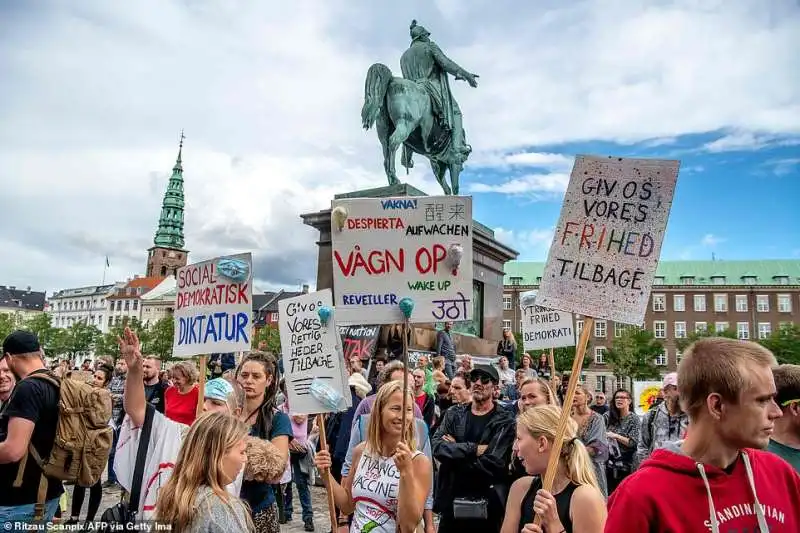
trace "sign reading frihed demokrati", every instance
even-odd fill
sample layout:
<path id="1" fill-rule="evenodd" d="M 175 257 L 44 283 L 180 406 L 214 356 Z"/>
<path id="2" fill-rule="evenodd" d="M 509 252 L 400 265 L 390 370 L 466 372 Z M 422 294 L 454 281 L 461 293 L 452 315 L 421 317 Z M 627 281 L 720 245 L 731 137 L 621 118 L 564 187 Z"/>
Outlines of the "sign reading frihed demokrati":
<path id="1" fill-rule="evenodd" d="M 575 333 L 573 325 L 573 315 L 568 312 L 558 311 L 541 307 L 536 302 L 536 295 L 538 291 L 534 290 L 520 294 L 522 317 L 522 325 L 523 347 L 524 351 L 572 346 L 576 345 Z"/>
<path id="2" fill-rule="evenodd" d="M 576 158 L 537 297 L 538 306 L 634 325 L 643 324 L 675 188 L 679 166 L 678 160 L 634 159 L 580 155 Z"/>

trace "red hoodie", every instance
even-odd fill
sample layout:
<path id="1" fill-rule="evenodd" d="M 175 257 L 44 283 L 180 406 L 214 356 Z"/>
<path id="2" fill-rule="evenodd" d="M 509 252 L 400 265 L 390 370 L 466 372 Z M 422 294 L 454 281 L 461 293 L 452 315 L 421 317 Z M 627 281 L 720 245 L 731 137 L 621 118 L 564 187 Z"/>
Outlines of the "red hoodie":
<path id="1" fill-rule="evenodd" d="M 750 449 L 743 451 L 730 474 L 716 467 L 697 463 L 673 445 L 668 449 L 657 449 L 638 471 L 621 483 L 608 500 L 608 516 L 605 528 L 605 533 L 754 533 L 758 532 L 783 533 L 800 533 L 800 476 L 781 458 L 770 453 Z M 760 513 L 756 509 L 755 501 L 760 502 Z M 748 462 L 753 474 L 748 473 Z M 716 514 L 716 523 L 710 517 Z"/>

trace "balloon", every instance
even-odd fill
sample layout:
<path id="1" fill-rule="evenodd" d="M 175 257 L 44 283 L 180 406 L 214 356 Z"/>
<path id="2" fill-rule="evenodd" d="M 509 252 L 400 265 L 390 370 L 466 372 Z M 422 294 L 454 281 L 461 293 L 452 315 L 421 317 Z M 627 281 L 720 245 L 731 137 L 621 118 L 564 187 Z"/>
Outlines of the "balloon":
<path id="1" fill-rule="evenodd" d="M 405 318 L 409 319 L 413 311 L 415 305 L 413 299 L 406 297 L 400 300 L 399 306 Z"/>
<path id="2" fill-rule="evenodd" d="M 333 310 L 328 306 L 322 306 L 318 308 L 318 314 L 320 321 L 323 326 L 327 325 L 333 312 Z"/>
<path id="3" fill-rule="evenodd" d="M 333 223 L 339 232 L 343 230 L 345 222 L 348 217 L 348 213 L 346 209 L 342 206 L 338 206 L 333 209 L 331 214 Z"/>
<path id="4" fill-rule="evenodd" d="M 449 246 L 447 253 L 447 262 L 451 269 L 451 271 L 454 276 L 458 274 L 458 269 L 460 265 L 463 255 L 463 248 L 461 244 L 455 243 Z"/>

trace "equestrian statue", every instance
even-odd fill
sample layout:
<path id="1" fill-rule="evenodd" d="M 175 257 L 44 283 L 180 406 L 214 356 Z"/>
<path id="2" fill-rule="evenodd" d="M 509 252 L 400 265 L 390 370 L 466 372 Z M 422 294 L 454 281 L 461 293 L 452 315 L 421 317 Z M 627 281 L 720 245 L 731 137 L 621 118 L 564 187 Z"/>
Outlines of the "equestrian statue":
<path id="1" fill-rule="evenodd" d="M 399 184 L 395 167 L 397 149 L 402 145 L 403 149 L 401 161 L 406 170 L 413 168 L 413 152 L 429 158 L 434 175 L 446 195 L 459 193 L 459 175 L 472 149 L 466 142 L 461 111 L 450 89 L 448 74 L 468 82 L 471 87 L 477 87 L 477 75 L 467 71 L 448 58 L 430 38 L 430 33 L 414 19 L 410 27 L 411 44 L 403 54 L 400 61 L 403 78 L 394 77 L 387 66 L 377 63 L 369 67 L 365 84 L 365 99 L 361 114 L 363 127 L 368 130 L 375 125 L 383 151 L 385 172 L 390 185 Z M 446 181 L 445 174 L 449 171 L 451 186 Z"/>

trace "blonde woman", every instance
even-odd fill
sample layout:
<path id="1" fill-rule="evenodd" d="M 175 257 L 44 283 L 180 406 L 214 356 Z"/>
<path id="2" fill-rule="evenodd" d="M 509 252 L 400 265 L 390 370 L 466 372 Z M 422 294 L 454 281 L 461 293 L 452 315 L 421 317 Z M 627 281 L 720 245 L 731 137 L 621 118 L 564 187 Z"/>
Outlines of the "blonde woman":
<path id="1" fill-rule="evenodd" d="M 522 412 L 530 408 L 542 405 L 552 405 L 559 406 L 559 400 L 547 381 L 541 378 L 525 378 L 519 387 L 519 400 L 513 404 L 511 409 L 514 416 L 518 416 Z M 514 480 L 522 478 L 527 474 L 524 466 L 514 452 L 510 467 L 511 479 Z"/>
<path id="2" fill-rule="evenodd" d="M 221 412 L 210 412 L 201 416 L 189 430 L 183 442 L 172 475 L 160 492 L 155 515 L 156 521 L 171 525 L 171 531 L 179 533 L 229 533 L 233 531 L 254 531 L 249 511 L 243 501 L 227 492 L 226 487 L 238 477 L 246 461 L 246 439 L 249 428 L 235 417 Z"/>
<path id="3" fill-rule="evenodd" d="M 412 406 L 414 402 L 410 391 L 406 391 L 406 422 L 404 426 L 402 407 L 404 390 L 400 381 L 391 381 L 380 387 L 367 428 L 367 439 L 354 449 L 353 464 L 358 466 L 339 483 L 331 479 L 332 488 L 336 505 L 344 514 L 353 514 L 351 532 L 358 533 L 369 531 L 376 533 L 412 533 L 422 520 L 425 503 L 432 481 L 431 461 L 421 452 L 416 451 L 413 410 Z M 315 457 L 316 466 L 320 469 L 330 468 L 332 463 L 330 453 L 323 449 Z"/>
<path id="4" fill-rule="evenodd" d="M 182 361 L 171 366 L 172 385 L 165 390 L 165 415 L 170 419 L 186 425 L 192 425 L 196 416 L 199 391 L 197 384 L 199 373 L 197 366 L 191 361 Z"/>
<path id="5" fill-rule="evenodd" d="M 529 476 L 519 479 L 511 486 L 501 533 L 603 533 L 607 513 L 605 501 L 599 488 L 592 463 L 587 450 L 577 437 L 577 425 L 572 418 L 568 420 L 552 492 L 542 490 L 541 479 L 547 469 L 562 409 L 552 405 L 544 405 L 528 408 L 517 418 L 517 435 L 513 450 L 521 459 Z M 543 517 L 542 526 L 532 524 L 537 513 Z"/>

